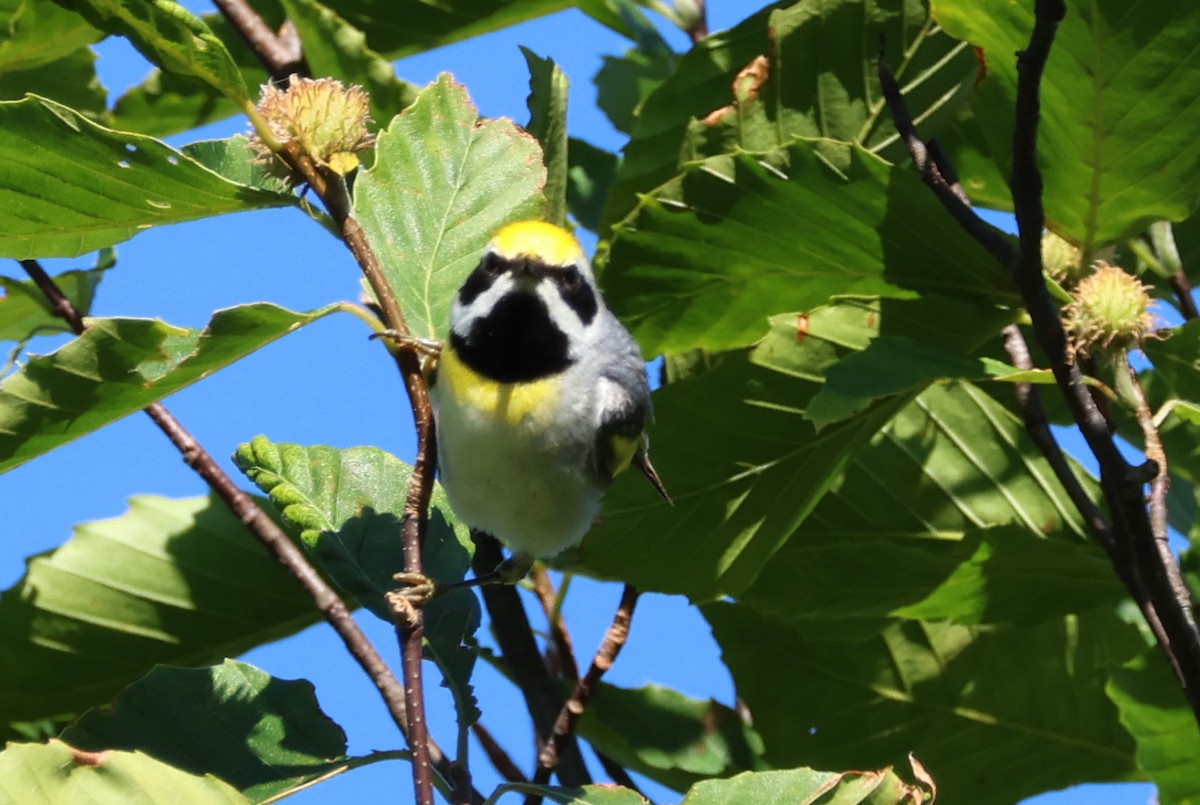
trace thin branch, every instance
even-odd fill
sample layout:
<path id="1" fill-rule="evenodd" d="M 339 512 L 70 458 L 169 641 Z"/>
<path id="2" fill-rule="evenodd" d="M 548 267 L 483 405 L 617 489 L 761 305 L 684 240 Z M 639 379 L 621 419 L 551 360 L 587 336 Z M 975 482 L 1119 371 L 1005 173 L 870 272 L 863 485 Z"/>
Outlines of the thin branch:
<path id="1" fill-rule="evenodd" d="M 548 671 L 534 638 L 526 612 L 516 588 L 509 585 L 496 584 L 480 587 L 490 619 L 494 638 L 517 686 L 525 699 L 540 745 L 549 739 L 565 698 L 559 683 Z M 592 781 L 572 735 L 564 744 L 560 752 L 561 761 L 556 771 L 560 781 L 568 787 L 579 787 Z M 487 534 L 471 531 L 476 547 L 473 568 L 477 576 L 491 571 L 502 561 L 503 555 L 498 542 Z"/>
<path id="2" fill-rule="evenodd" d="M 1050 430 L 1049 421 L 1038 389 L 1030 383 L 1016 383 L 1015 389 L 1025 428 L 1034 443 L 1045 457 L 1073 503 L 1084 519 L 1089 530 L 1101 545 L 1111 552 L 1113 547 L 1113 540 L 1109 523 L 1101 510 L 1083 488 L 1056 440 Z M 1003 328 L 1003 344 L 1013 365 L 1022 370 L 1030 370 L 1034 368 L 1027 344 L 1018 326 L 1014 324 Z"/>
<path id="3" fill-rule="evenodd" d="M 528 783 L 527 779 L 521 770 L 489 731 L 477 720 L 471 726 L 471 731 L 479 741 L 482 748 L 493 766 L 507 781 L 517 783 Z"/>
<path id="4" fill-rule="evenodd" d="M 549 632 L 553 649 L 553 663 L 550 662 L 551 651 L 547 650 L 548 662 L 551 672 L 571 681 L 577 681 L 579 677 L 579 670 L 574 654 L 573 642 L 558 604 L 558 598 L 548 573 L 543 567 L 535 566 L 530 575 L 534 592 L 537 596 L 547 617 Z"/>
<path id="5" fill-rule="evenodd" d="M 709 32 L 707 17 L 706 0 L 692 0 L 695 7 L 695 18 L 686 31 L 693 44 L 697 44 L 707 37 Z"/>
<path id="6" fill-rule="evenodd" d="M 281 81 L 294 74 L 307 74 L 308 70 L 305 64 L 300 42 L 293 26 L 290 32 L 284 29 L 277 35 L 245 0 L 213 0 L 218 9 L 234 29 L 239 33 L 259 59 L 274 80 Z"/>
<path id="7" fill-rule="evenodd" d="M 1186 274 L 1181 270 L 1176 272 L 1171 276 L 1169 281 L 1176 295 L 1180 310 L 1186 320 L 1200 319 L 1200 311 L 1198 311 L 1196 299 L 1193 295 L 1190 283 Z"/>
<path id="8" fill-rule="evenodd" d="M 559 761 L 559 752 L 565 741 L 573 736 L 575 727 L 602 676 L 608 671 L 628 639 L 630 625 L 639 594 L 634 586 L 626 584 L 618 608 L 602 642 L 588 670 L 560 711 L 555 723 L 551 737 L 539 754 L 538 767 L 533 779 L 534 783 L 546 783 Z M 541 799 L 535 795 L 526 799 L 526 805 L 533 805 Z"/>
<path id="9" fill-rule="evenodd" d="M 1177 572 L 1173 556 L 1162 556 L 1144 501 L 1143 486 L 1163 471 L 1152 459 L 1137 467 L 1129 465 L 1120 453 L 1105 420 L 1088 391 L 1077 363 L 1071 357 L 1058 310 L 1046 289 L 1041 254 L 1041 239 L 1044 226 L 1043 183 L 1037 160 L 1037 140 L 1040 115 L 1040 83 L 1058 25 L 1067 12 L 1063 0 L 1036 0 L 1034 26 L 1027 49 L 1019 54 L 1011 187 L 1019 235 L 1020 255 L 1014 277 L 1033 322 L 1034 333 L 1049 362 L 1073 416 L 1100 466 L 1101 482 L 1110 511 L 1118 556 L 1124 555 L 1137 566 L 1134 572 L 1121 575 L 1144 585 L 1146 595 L 1167 640 L 1159 640 L 1200 723 L 1200 634 L 1191 613 L 1191 600 L 1184 589 L 1182 598 L 1172 582 L 1169 566 Z"/>
<path id="10" fill-rule="evenodd" d="M 234 514 L 285 569 L 301 584 L 312 599 L 316 608 L 337 633 L 349 651 L 375 685 L 402 734 L 409 738 L 409 724 L 403 687 L 353 618 L 345 604 L 311 564 L 300 548 L 256 504 L 252 498 L 239 488 L 212 457 L 162 404 L 154 403 L 144 409 L 181 453 L 186 463 L 203 478 Z M 46 297 L 58 315 L 66 321 L 77 335 L 86 331 L 85 323 L 70 301 L 36 260 L 21 260 L 22 267 Z M 436 744 L 430 740 L 430 757 L 440 776 L 447 781 L 451 780 L 451 764 Z M 476 793 L 473 801 L 482 802 L 483 798 Z"/>
<path id="11" fill-rule="evenodd" d="M 651 799 L 642 790 L 624 767 L 619 764 L 616 760 L 597 750 L 596 755 L 602 766 L 608 774 L 613 783 L 636 792 L 649 803 Z"/>

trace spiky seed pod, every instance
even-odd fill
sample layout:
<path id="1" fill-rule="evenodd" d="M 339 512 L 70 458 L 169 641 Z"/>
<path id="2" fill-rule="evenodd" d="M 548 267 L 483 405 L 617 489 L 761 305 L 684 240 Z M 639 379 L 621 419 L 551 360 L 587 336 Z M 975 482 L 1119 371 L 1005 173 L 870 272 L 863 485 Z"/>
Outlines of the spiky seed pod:
<path id="1" fill-rule="evenodd" d="M 1043 265 L 1047 275 L 1062 286 L 1071 286 L 1083 279 L 1090 269 L 1083 266 L 1081 250 L 1064 239 L 1050 231 L 1046 231 L 1043 235 L 1041 244 Z"/>
<path id="2" fill-rule="evenodd" d="M 293 76 L 286 90 L 264 84 L 258 108 L 267 122 L 272 135 L 281 143 L 297 142 L 308 156 L 321 165 L 343 175 L 355 169 L 360 164 L 356 153 L 371 146 L 375 140 L 366 127 L 370 120 L 368 95 L 359 87 L 353 85 L 347 88 L 339 80 L 328 78 L 310 79 Z M 256 135 L 251 141 L 261 155 L 275 163 L 269 150 Z"/>
<path id="3" fill-rule="evenodd" d="M 1154 319 L 1149 310 L 1152 301 L 1147 292 L 1149 288 L 1120 268 L 1101 261 L 1097 263 L 1092 274 L 1081 281 L 1072 292 L 1073 300 L 1065 309 L 1065 323 L 1071 338 L 1071 345 L 1076 351 L 1088 354 L 1097 349 L 1138 347 L 1154 330 Z"/>

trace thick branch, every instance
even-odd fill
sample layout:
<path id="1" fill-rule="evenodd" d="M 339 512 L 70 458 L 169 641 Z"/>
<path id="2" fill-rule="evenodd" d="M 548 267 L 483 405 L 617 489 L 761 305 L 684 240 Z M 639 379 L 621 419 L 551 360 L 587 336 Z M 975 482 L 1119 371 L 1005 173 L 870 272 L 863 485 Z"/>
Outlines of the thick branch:
<path id="1" fill-rule="evenodd" d="M 471 731 L 479 741 L 485 753 L 495 769 L 509 782 L 518 783 L 525 783 L 529 781 L 504 749 L 496 740 L 489 730 L 484 727 L 481 722 L 477 721 L 471 725 Z"/>
<path id="2" fill-rule="evenodd" d="M 481 592 L 490 617 L 493 633 L 505 661 L 526 702 L 540 745 L 549 739 L 565 698 L 557 680 L 549 673 L 534 638 L 527 615 L 516 588 L 508 585 L 495 584 L 481 587 Z M 573 736 L 565 742 L 561 752 L 561 761 L 556 771 L 561 782 L 571 788 L 590 783 L 591 779 Z M 472 535 L 476 545 L 473 567 L 477 577 L 492 570 L 504 559 L 499 544 L 494 538 L 473 530 Z"/>
<path id="3" fill-rule="evenodd" d="M 1136 563 L 1138 570 L 1129 577 L 1140 579 L 1168 640 L 1162 644 L 1199 722 L 1200 718 L 1200 634 L 1192 617 L 1190 597 L 1178 598 L 1165 564 L 1176 565 L 1172 556 L 1161 556 L 1144 501 L 1143 485 L 1161 473 L 1153 459 L 1136 468 L 1128 464 L 1120 453 L 1103 416 L 1085 386 L 1077 363 L 1072 360 L 1058 310 L 1045 287 L 1041 254 L 1041 239 L 1044 226 L 1043 183 L 1037 160 L 1037 136 L 1040 113 L 1040 82 L 1057 28 L 1067 9 L 1061 0 L 1036 0 L 1034 28 L 1027 49 L 1019 55 L 1011 185 L 1022 253 L 1014 276 L 1033 322 L 1034 333 L 1046 355 L 1073 416 L 1100 466 L 1101 482 L 1112 518 L 1118 557 Z"/>
<path id="4" fill-rule="evenodd" d="M 621 600 L 612 622 L 588 670 L 558 714 L 551 737 L 539 754 L 537 771 L 534 777 L 534 783 L 546 783 L 559 760 L 559 751 L 566 741 L 573 736 L 575 727 L 602 676 L 608 671 L 628 639 L 630 625 L 639 594 L 632 585 L 625 585 Z M 540 801 L 537 796 L 527 799 L 527 805 Z"/>

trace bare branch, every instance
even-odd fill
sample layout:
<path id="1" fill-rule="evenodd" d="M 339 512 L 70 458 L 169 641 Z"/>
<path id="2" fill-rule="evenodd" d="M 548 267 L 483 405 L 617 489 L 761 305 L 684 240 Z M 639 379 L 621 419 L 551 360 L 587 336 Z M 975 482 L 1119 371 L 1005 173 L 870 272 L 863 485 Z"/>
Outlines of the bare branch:
<path id="1" fill-rule="evenodd" d="M 632 617 L 640 593 L 633 586 L 626 584 L 618 608 L 602 642 L 588 670 L 558 714 L 551 737 L 539 754 L 537 771 L 533 779 L 534 783 L 546 783 L 559 761 L 559 752 L 565 741 L 573 736 L 575 727 L 602 676 L 606 673 L 627 641 Z M 533 805 L 540 800 L 535 794 L 526 800 L 527 805 Z"/>
<path id="2" fill-rule="evenodd" d="M 1186 274 L 1181 270 L 1174 273 L 1169 280 L 1178 300 L 1180 310 L 1186 320 L 1193 320 L 1200 317 L 1196 301 L 1193 295 L 1191 286 Z"/>
<path id="3" fill-rule="evenodd" d="M 574 654 L 573 643 L 565 621 L 557 607 L 557 595 L 548 573 L 544 568 L 535 566 L 530 574 L 534 592 L 538 597 L 548 621 L 550 637 L 552 642 L 554 663 L 550 663 L 550 651 L 547 652 L 547 663 L 550 667 L 551 672 L 571 681 L 577 681 L 579 677 L 578 666 Z"/>
<path id="4" fill-rule="evenodd" d="M 245 0 L 213 0 L 216 6 L 234 29 L 239 33 L 259 59 L 275 81 L 282 81 L 294 74 L 307 75 L 309 71 L 305 64 L 300 42 L 293 27 L 288 31 L 287 26 L 277 35 Z"/>
<path id="5" fill-rule="evenodd" d="M 508 754 L 481 722 L 477 721 L 471 725 L 472 732 L 479 741 L 485 753 L 495 769 L 509 782 L 524 783 L 529 782 L 523 773 Z"/>
<path id="6" fill-rule="evenodd" d="M 527 615 L 516 587 L 494 583 L 480 588 L 490 619 L 494 636 L 514 681 L 522 693 L 540 743 L 547 741 L 552 733 L 555 721 L 565 701 L 559 682 L 551 675 L 544 662 L 533 635 Z M 569 787 L 579 787 L 592 781 L 578 748 L 572 736 L 564 744 L 560 752 L 561 760 L 556 772 L 561 782 Z M 472 530 L 472 537 L 476 545 L 473 567 L 477 577 L 493 570 L 504 558 L 498 542 L 487 534 Z"/>

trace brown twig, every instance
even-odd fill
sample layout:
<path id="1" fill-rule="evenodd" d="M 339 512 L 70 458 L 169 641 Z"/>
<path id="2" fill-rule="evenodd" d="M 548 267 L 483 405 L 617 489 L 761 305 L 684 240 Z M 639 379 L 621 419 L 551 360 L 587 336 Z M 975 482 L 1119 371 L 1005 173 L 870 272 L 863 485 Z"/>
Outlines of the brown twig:
<path id="1" fill-rule="evenodd" d="M 277 35 L 245 0 L 213 0 L 218 9 L 230 24 L 244 39 L 274 80 L 281 81 L 294 74 L 308 74 L 300 43 L 293 26 L 290 32 L 285 28 Z"/>
<path id="2" fill-rule="evenodd" d="M 1139 567 L 1133 576 L 1145 584 L 1148 599 L 1168 638 L 1162 644 L 1196 717 L 1200 723 L 1200 634 L 1192 617 L 1190 596 L 1179 597 L 1158 548 L 1144 500 L 1143 485 L 1156 477 L 1161 470 L 1152 459 L 1139 466 L 1131 466 L 1121 454 L 1104 419 L 1085 386 L 1077 363 L 1071 360 L 1059 312 L 1045 286 L 1040 243 L 1044 226 L 1043 184 L 1037 156 L 1041 79 L 1058 26 L 1066 13 L 1064 0 L 1036 0 L 1034 25 L 1028 47 L 1018 55 L 1017 86 L 1011 187 L 1019 235 L 1020 257 L 1014 277 L 1033 322 L 1033 331 L 1048 360 L 1073 416 L 1100 466 L 1102 485 L 1114 525 L 1119 554 L 1129 556 Z M 1173 567 L 1174 557 L 1165 557 Z"/>
<path id="3" fill-rule="evenodd" d="M 504 749 L 496 740 L 492 734 L 477 720 L 471 725 L 471 729 L 493 766 L 508 782 L 523 783 L 529 782 L 524 774 Z"/>
<path id="4" fill-rule="evenodd" d="M 313 600 L 315 606 L 340 637 L 348 650 L 374 683 L 397 726 L 406 737 L 410 734 L 404 689 L 358 625 L 337 593 L 328 585 L 299 548 L 255 503 L 253 499 L 239 488 L 212 457 L 161 403 L 153 403 L 145 409 L 148 416 L 159 426 L 181 453 L 186 463 L 200 475 L 246 527 L 290 574 L 296 578 Z M 86 331 L 85 323 L 68 298 L 35 260 L 21 260 L 22 267 L 43 293 L 58 315 L 66 321 L 77 335 Z M 444 779 L 451 780 L 450 763 L 437 745 L 429 741 L 431 761 Z M 481 802 L 483 797 L 476 795 L 476 801 Z"/>
<path id="5" fill-rule="evenodd" d="M 1004 265 L 1009 266 L 1033 323 L 1033 332 L 1050 365 L 1069 408 L 1101 470 L 1101 484 L 1111 517 L 1106 538 L 1094 504 L 1084 503 L 1079 510 L 1109 554 L 1116 572 L 1133 595 L 1175 671 L 1199 722 L 1200 718 L 1200 635 L 1191 614 L 1191 598 L 1170 583 L 1174 559 L 1159 552 L 1143 498 L 1142 487 L 1159 473 L 1153 460 L 1131 467 L 1119 452 L 1106 419 L 1089 392 L 1077 361 L 1071 356 L 1057 307 L 1046 288 L 1041 257 L 1041 238 L 1044 225 L 1043 186 L 1036 153 L 1041 78 L 1058 23 L 1067 11 L 1062 0 L 1035 0 L 1035 23 L 1028 48 L 1018 56 L 1018 80 L 1011 188 L 1019 231 L 1019 249 L 1013 250 L 1009 243 L 974 215 L 927 156 L 927 150 L 917 136 L 893 76 L 881 57 L 879 71 L 888 105 L 923 179 L 955 219 Z M 1065 485 L 1074 500 L 1079 492 Z"/>
<path id="6" fill-rule="evenodd" d="M 489 614 L 493 635 L 514 681 L 525 699 L 540 745 L 549 740 L 557 717 L 566 699 L 559 683 L 548 671 L 533 635 L 526 611 L 516 588 L 508 585 L 495 584 L 481 587 L 482 596 Z M 564 742 L 560 753 L 561 761 L 556 771 L 560 781 L 566 786 L 577 787 L 590 783 L 591 779 L 573 736 Z M 499 543 L 488 535 L 473 530 L 472 535 L 476 548 L 473 564 L 474 573 L 478 576 L 493 570 L 504 559 Z"/>
<path id="7" fill-rule="evenodd" d="M 559 752 L 565 741 L 573 736 L 575 727 L 602 676 L 608 671 L 628 639 L 630 625 L 639 594 L 634 586 L 626 584 L 623 590 L 619 606 L 589 668 L 559 712 L 550 739 L 543 747 L 538 757 L 538 767 L 532 782 L 542 784 L 546 783 L 559 761 Z M 535 805 L 541 798 L 532 794 L 526 801 L 526 805 Z"/>
<path id="8" fill-rule="evenodd" d="M 541 604 L 547 619 L 552 646 L 554 663 L 550 661 L 551 650 L 547 651 L 548 659 L 547 664 L 552 673 L 571 681 L 577 681 L 579 677 L 578 665 L 574 655 L 573 643 L 565 621 L 557 607 L 557 595 L 548 573 L 543 567 L 535 566 L 530 574 L 534 592 Z"/>
<path id="9" fill-rule="evenodd" d="M 693 0 L 695 7 L 695 19 L 688 27 L 686 32 L 693 43 L 697 44 L 708 36 L 709 31 L 707 17 L 706 0 Z"/>
<path id="10" fill-rule="evenodd" d="M 1185 319 L 1190 320 L 1200 318 L 1200 311 L 1198 311 L 1197 304 L 1189 281 L 1184 271 L 1180 270 L 1172 274 L 1169 281 L 1176 295 L 1180 310 Z"/>

